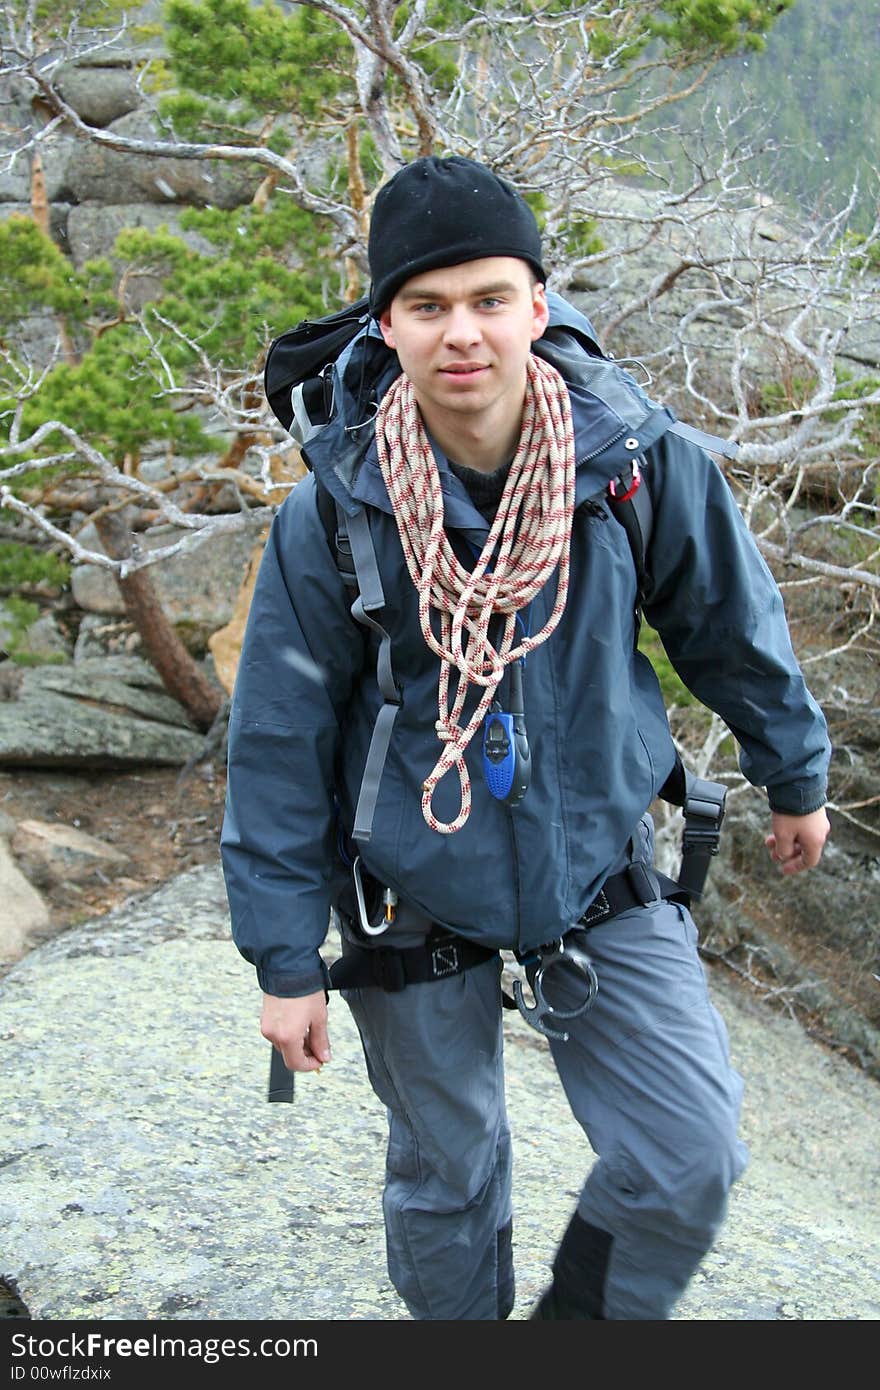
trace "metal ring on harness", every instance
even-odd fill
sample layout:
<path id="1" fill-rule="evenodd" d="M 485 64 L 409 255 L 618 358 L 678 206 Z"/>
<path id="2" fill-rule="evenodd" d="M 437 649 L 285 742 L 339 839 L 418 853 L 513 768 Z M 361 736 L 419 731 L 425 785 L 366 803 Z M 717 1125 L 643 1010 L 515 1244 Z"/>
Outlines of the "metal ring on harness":
<path id="1" fill-rule="evenodd" d="M 537 958 L 537 968 L 531 963 L 525 965 L 526 974 L 536 1002 L 532 1007 L 525 1002 L 522 983 L 519 979 L 513 983 L 514 997 L 518 1008 L 526 1022 L 549 1038 L 565 1042 L 569 1040 L 569 1033 L 551 1028 L 544 1019 L 567 1020 L 580 1017 L 592 1007 L 598 990 L 598 979 L 591 961 L 584 951 L 561 938 L 550 946 L 540 949 Z M 555 1009 L 544 994 L 544 977 L 552 967 L 566 962 L 570 964 L 584 976 L 586 993 L 582 1003 L 570 1010 Z"/>

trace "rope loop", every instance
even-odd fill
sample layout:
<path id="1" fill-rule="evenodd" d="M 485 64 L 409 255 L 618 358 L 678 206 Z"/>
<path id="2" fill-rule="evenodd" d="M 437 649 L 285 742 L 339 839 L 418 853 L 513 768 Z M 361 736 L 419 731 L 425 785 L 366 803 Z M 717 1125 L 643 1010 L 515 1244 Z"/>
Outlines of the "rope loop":
<path id="1" fill-rule="evenodd" d="M 443 497 L 437 465 L 421 419 L 412 382 L 402 374 L 384 396 L 375 421 L 379 463 L 392 505 L 408 571 L 418 594 L 420 627 L 426 644 L 440 659 L 436 732 L 443 751 L 423 786 L 422 811 L 427 824 L 438 833 L 451 834 L 462 828 L 471 812 L 471 786 L 464 753 L 491 705 L 507 665 L 526 656 L 550 636 L 564 612 L 569 582 L 569 557 L 575 486 L 574 438 L 568 389 L 557 369 L 530 354 L 520 439 L 488 537 L 472 571 L 466 570 L 455 555 L 445 531 Z M 557 572 L 555 602 L 543 629 L 515 644 L 517 613 L 527 606 Z M 462 803 L 454 820 L 445 824 L 435 818 L 431 805 L 436 784 L 455 766 L 459 776 Z M 462 727 L 465 700 L 471 686 L 483 689 L 475 710 Z M 489 638 L 490 621 L 499 614 L 504 619 L 496 647 Z M 454 697 L 450 705 L 449 681 L 453 668 L 459 675 Z M 431 625 L 431 610 L 439 614 L 439 638 Z"/>

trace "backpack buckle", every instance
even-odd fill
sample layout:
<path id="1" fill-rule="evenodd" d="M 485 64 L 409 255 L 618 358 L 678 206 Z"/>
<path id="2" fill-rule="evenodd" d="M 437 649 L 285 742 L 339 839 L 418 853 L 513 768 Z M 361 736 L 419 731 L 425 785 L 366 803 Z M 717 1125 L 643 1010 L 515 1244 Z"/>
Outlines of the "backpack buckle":
<path id="1" fill-rule="evenodd" d="M 615 479 L 611 480 L 608 485 L 609 496 L 619 503 L 628 501 L 636 492 L 641 485 L 642 477 L 637 458 L 633 458 L 630 464 L 630 476 L 627 481 L 622 473 Z M 625 489 L 622 495 L 618 495 L 618 486 Z"/>

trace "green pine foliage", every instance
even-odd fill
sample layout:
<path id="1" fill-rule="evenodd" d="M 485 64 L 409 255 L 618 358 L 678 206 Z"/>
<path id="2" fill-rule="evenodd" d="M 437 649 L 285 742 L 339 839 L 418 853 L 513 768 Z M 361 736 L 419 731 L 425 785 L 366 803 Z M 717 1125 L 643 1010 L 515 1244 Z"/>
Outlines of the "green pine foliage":
<path id="1" fill-rule="evenodd" d="M 47 308 L 74 320 L 83 319 L 86 309 L 82 285 L 70 262 L 52 240 L 43 234 L 31 217 L 13 213 L 8 219 L 0 223 L 0 264 L 4 268 L 0 280 L 0 332 L 7 334 L 20 320 L 23 314 Z"/>
<path id="2" fill-rule="evenodd" d="M 163 295 L 145 314 L 167 360 L 184 373 L 197 362 L 193 350 L 160 323 L 159 316 L 170 321 L 219 367 L 233 371 L 259 362 L 270 338 L 289 324 L 324 312 L 323 280 L 336 274 L 328 237 L 319 220 L 298 208 L 290 199 L 278 197 L 262 212 L 248 206 L 228 211 L 213 209 L 189 209 L 180 217 L 184 228 L 197 232 L 217 248 L 216 255 L 191 251 L 180 238 L 164 231 L 131 230 L 120 234 L 114 252 L 131 263 L 158 267 L 164 274 Z M 291 264 L 302 257 L 302 266 Z"/>
<path id="3" fill-rule="evenodd" d="M 273 2 L 253 5 L 247 0 L 169 0 L 165 7 L 166 35 L 170 68 L 179 91 L 165 99 L 162 107 L 181 135 L 194 137 L 211 128 L 211 138 L 219 138 L 225 127 L 239 143 L 248 143 L 241 128 L 261 116 L 282 120 L 288 113 L 308 122 L 319 120 L 327 105 L 353 92 L 351 46 L 339 26 L 323 14 L 309 7 L 296 6 L 286 11 Z"/>
<path id="4" fill-rule="evenodd" d="M 23 430 L 30 431 L 53 419 L 73 424 L 77 432 L 119 466 L 127 456 L 140 454 L 149 443 L 172 442 L 176 451 L 186 456 L 209 446 L 195 417 L 180 413 L 172 402 L 158 399 L 158 368 L 147 340 L 134 325 L 124 324 L 97 339 L 77 364 L 60 363 L 48 377 L 37 395 L 23 411 Z M 63 438 L 47 437 L 46 452 L 63 447 Z M 88 471 L 88 461 L 82 460 L 74 467 L 77 472 Z"/>
<path id="5" fill-rule="evenodd" d="M 69 583 L 70 565 L 52 552 L 38 549 L 33 546 L 4 540 L 0 545 L 0 592 L 8 593 L 20 588 L 46 585 L 53 589 L 63 589 Z M 34 621 L 35 614 L 28 621 Z"/>
<path id="6" fill-rule="evenodd" d="M 216 254 L 199 254 L 163 227 L 153 233 L 138 228 L 121 233 L 113 250 L 131 274 L 141 268 L 163 281 L 163 293 L 144 310 L 150 339 L 133 320 L 120 318 L 114 271 L 106 260 L 90 262 L 79 273 L 29 218 L 14 218 L 0 226 L 0 260 L 9 271 L 0 285 L 0 321 L 9 331 L 20 318 L 22 303 L 56 310 L 75 326 L 80 350 L 75 361 L 61 362 L 49 373 L 36 396 L 23 406 L 20 429 L 27 434 L 53 419 L 67 423 L 116 464 L 152 445 L 167 444 L 183 457 L 217 448 L 197 419 L 168 388 L 185 389 L 204 352 L 215 366 L 234 373 L 259 363 L 268 341 L 283 325 L 323 312 L 323 274 L 328 274 L 327 239 L 318 222 L 287 199 L 276 199 L 264 213 L 248 207 L 229 212 L 191 209 L 182 221 L 218 248 Z M 53 481 L 61 472 L 88 472 L 86 459 L 41 472 L 42 481 Z M 0 438 L 6 437 L 14 401 L 0 393 Z M 48 435 L 42 451 L 45 456 L 66 447 L 62 436 Z M 16 480 L 19 489 L 34 488 L 39 475 L 32 473 Z M 168 381 L 152 345 L 156 345 L 175 378 Z M 303 255 L 309 269 L 295 269 L 290 261 Z"/>
<path id="7" fill-rule="evenodd" d="M 875 273 L 880 273 L 880 243 L 872 241 L 863 255 L 853 255 L 852 264 L 855 271 L 869 271 Z M 856 232 L 848 234 L 847 241 L 849 246 L 856 249 L 866 244 L 868 240 L 866 236 Z"/>
<path id="8" fill-rule="evenodd" d="M 744 48 L 758 52 L 764 47 L 766 35 L 781 13 L 793 5 L 795 0 L 665 0 L 648 22 L 652 33 L 663 41 L 670 53 L 692 54 L 698 52 L 731 54 Z"/>

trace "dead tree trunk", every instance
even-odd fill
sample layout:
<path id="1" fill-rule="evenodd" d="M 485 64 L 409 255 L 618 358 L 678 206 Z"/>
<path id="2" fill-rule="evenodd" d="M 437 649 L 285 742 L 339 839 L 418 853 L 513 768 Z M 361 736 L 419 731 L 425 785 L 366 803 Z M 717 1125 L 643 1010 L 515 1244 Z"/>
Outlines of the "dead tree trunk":
<path id="1" fill-rule="evenodd" d="M 224 694 L 209 681 L 187 650 L 164 612 L 147 568 L 117 579 L 128 617 L 140 635 L 146 651 L 166 690 L 186 708 L 199 728 L 205 732 L 212 726 L 223 702 Z M 96 529 L 106 552 L 113 559 L 125 559 L 131 556 L 131 533 L 119 512 L 107 512 L 95 518 Z"/>

